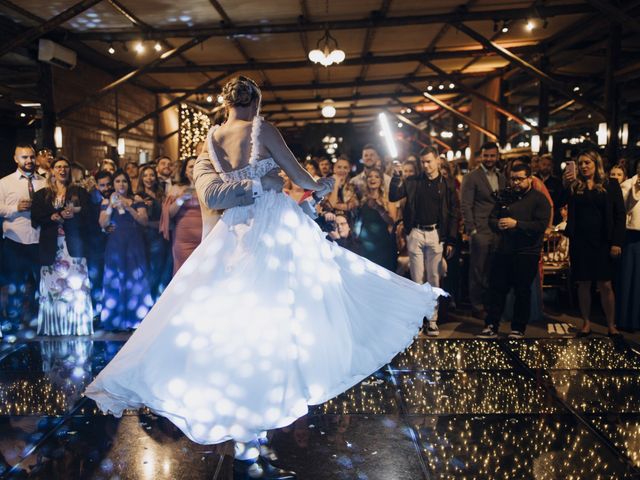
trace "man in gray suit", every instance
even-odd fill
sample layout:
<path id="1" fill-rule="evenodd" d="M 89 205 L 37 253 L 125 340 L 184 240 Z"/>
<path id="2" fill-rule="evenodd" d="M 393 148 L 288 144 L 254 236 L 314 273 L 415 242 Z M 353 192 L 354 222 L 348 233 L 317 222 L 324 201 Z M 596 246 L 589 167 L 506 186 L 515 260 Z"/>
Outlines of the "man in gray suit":
<path id="1" fill-rule="evenodd" d="M 266 190 L 282 191 L 284 181 L 278 174 L 279 170 L 273 169 L 259 180 L 247 179 L 230 183 L 223 182 L 210 160 L 206 150 L 197 158 L 194 168 L 195 187 L 201 206 L 203 225 L 202 239 L 204 239 L 213 228 L 219 219 L 224 209 L 253 204 L 256 198 L 260 196 Z"/>
<path id="2" fill-rule="evenodd" d="M 463 178 L 461 189 L 461 209 L 465 230 L 470 239 L 469 295 L 472 307 L 472 315 L 478 318 L 484 318 L 488 289 L 489 269 L 491 261 L 491 256 L 497 243 L 497 235 L 489 228 L 489 217 L 496 203 L 494 192 L 504 189 L 506 184 L 505 177 L 497 170 L 496 165 L 499 159 L 499 152 L 497 144 L 489 142 L 482 145 L 481 156 L 481 165 Z"/>

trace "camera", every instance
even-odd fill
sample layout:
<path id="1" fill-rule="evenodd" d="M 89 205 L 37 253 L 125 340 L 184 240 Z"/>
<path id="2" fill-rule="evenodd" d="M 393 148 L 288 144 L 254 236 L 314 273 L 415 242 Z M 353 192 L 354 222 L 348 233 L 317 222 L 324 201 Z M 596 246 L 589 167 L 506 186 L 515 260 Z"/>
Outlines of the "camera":
<path id="1" fill-rule="evenodd" d="M 492 197 L 495 199 L 497 207 L 499 208 L 498 218 L 504 218 L 510 216 L 508 212 L 508 207 L 520 198 L 520 194 L 513 189 L 508 187 L 502 190 L 492 192 Z"/>

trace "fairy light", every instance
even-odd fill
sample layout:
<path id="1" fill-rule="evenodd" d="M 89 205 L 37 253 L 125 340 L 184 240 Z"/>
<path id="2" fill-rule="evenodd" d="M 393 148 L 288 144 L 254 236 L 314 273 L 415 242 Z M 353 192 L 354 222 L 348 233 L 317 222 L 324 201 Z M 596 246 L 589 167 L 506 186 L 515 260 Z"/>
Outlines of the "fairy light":
<path id="1" fill-rule="evenodd" d="M 196 155 L 196 147 L 206 140 L 206 136 L 211 125 L 209 117 L 204 113 L 186 104 L 181 104 L 179 108 L 179 156 L 181 160 Z"/>

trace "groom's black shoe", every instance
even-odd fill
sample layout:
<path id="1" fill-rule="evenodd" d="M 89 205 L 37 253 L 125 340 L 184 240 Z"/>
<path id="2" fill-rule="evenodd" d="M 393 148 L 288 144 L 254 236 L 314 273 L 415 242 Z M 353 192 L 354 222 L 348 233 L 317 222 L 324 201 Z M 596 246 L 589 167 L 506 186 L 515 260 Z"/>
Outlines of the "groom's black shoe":
<path id="1" fill-rule="evenodd" d="M 272 464 L 265 457 L 259 457 L 254 461 L 248 461 L 234 460 L 234 480 L 251 480 L 255 479 L 266 480 L 296 480 L 297 478 L 295 472 L 285 470 L 277 467 Z"/>

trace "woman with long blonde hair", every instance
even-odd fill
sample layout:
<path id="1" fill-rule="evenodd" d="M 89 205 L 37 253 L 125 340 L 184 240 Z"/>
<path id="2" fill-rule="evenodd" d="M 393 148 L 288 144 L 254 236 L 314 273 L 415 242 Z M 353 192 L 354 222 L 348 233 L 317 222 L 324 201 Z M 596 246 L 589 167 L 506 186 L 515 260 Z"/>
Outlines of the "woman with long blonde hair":
<path id="1" fill-rule="evenodd" d="M 388 194 L 384 186 L 383 171 L 373 168 L 366 175 L 366 184 L 357 217 L 356 226 L 356 234 L 362 246 L 361 253 L 364 257 L 392 271 L 396 271 L 398 251 L 395 239 L 394 228 L 397 217 L 397 205 L 388 201 Z"/>
<path id="2" fill-rule="evenodd" d="M 568 205 L 568 218 L 565 233 L 570 239 L 569 249 L 572 279 L 577 282 L 579 306 L 583 324 L 577 336 L 588 336 L 591 332 L 590 316 L 591 304 L 591 284 L 596 281 L 600 294 L 600 298 L 607 322 L 609 335 L 613 337 L 620 335 L 615 322 L 615 300 L 612 284 L 614 272 L 613 260 L 621 255 L 621 249 L 624 241 L 625 225 L 625 209 L 620 185 L 616 180 L 610 181 L 606 176 L 601 156 L 594 150 L 586 150 L 579 154 L 575 167 L 566 169 L 563 178 L 570 187 L 570 195 Z"/>

